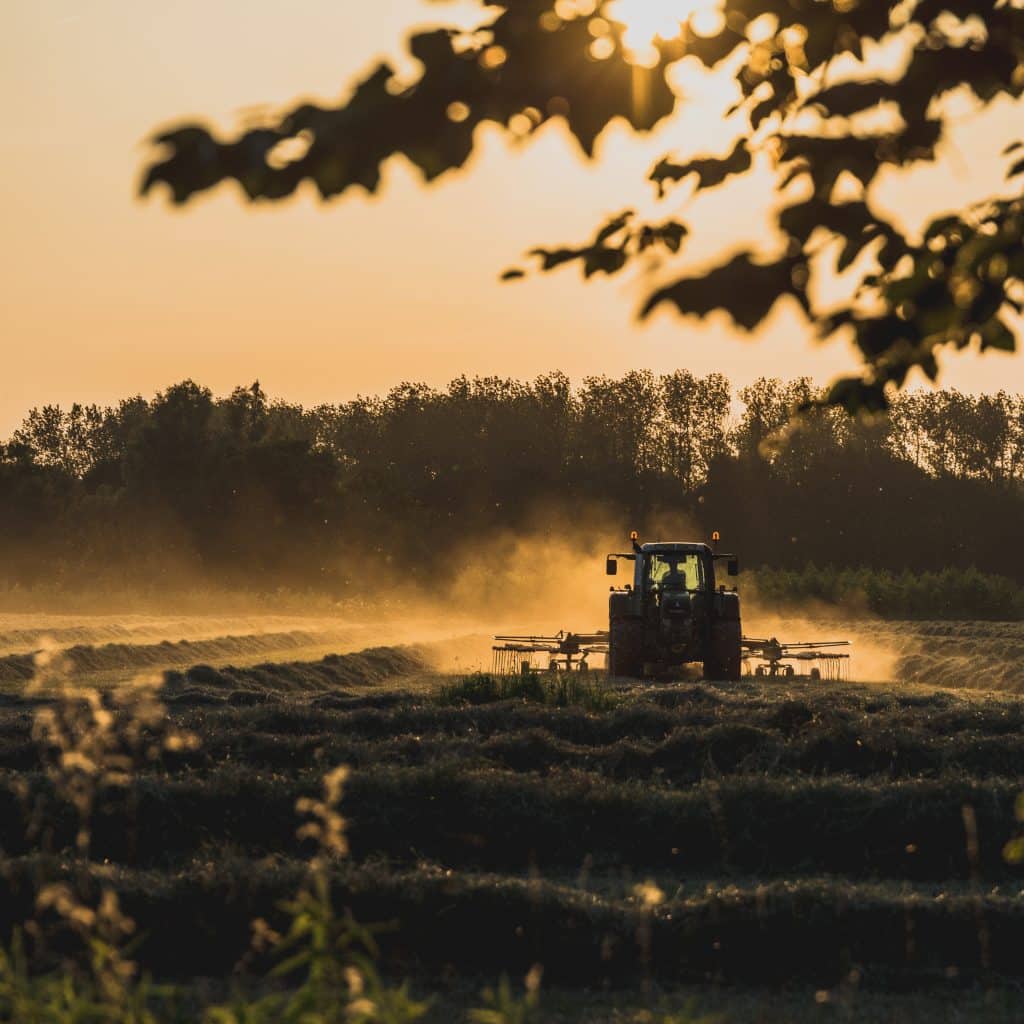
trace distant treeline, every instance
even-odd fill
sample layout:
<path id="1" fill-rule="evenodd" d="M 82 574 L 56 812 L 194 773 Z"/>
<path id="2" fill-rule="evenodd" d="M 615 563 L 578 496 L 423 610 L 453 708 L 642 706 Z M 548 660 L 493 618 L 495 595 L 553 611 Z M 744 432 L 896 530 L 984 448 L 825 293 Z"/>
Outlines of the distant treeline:
<path id="1" fill-rule="evenodd" d="M 224 586 L 308 588 L 338 594 L 413 584 L 454 572 L 469 543 L 547 523 L 573 544 L 572 523 L 601 521 L 655 536 L 685 520 L 698 533 L 718 528 L 749 565 L 798 570 L 809 564 L 916 573 L 975 567 L 1024 583 L 1024 397 L 1016 395 L 967 396 L 951 390 L 903 395 L 887 418 L 857 422 L 836 411 L 815 411 L 787 427 L 790 410 L 817 394 L 809 381 L 760 380 L 735 394 L 721 374 L 700 378 L 683 371 L 663 376 L 635 371 L 620 379 L 590 378 L 576 389 L 559 373 L 528 381 L 459 378 L 443 390 L 403 383 L 385 396 L 309 408 L 269 399 L 257 384 L 220 398 L 189 380 L 151 398 L 132 397 L 113 407 L 34 408 L 0 452 L 0 579 L 9 586 L 111 584 L 171 588 L 199 580 Z"/>

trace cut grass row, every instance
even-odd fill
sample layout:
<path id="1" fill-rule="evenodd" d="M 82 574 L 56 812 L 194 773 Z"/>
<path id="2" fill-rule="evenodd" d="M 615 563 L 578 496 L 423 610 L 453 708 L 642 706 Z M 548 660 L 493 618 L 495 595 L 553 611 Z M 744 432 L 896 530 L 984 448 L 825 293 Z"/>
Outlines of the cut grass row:
<path id="1" fill-rule="evenodd" d="M 812 722 L 795 736 L 744 723 L 723 721 L 706 727 L 680 726 L 658 741 L 623 737 L 606 745 L 587 745 L 563 739 L 542 727 L 496 732 L 488 736 L 409 732 L 371 740 L 326 730 L 304 735 L 208 731 L 202 748 L 187 759 L 191 767 L 209 770 L 227 761 L 243 761 L 260 770 L 285 770 L 341 763 L 368 770 L 375 766 L 428 765 L 455 760 L 465 768 L 501 768 L 519 772 L 549 774 L 567 769 L 589 772 L 614 780 L 654 779 L 682 786 L 729 774 L 816 775 L 844 774 L 860 778 L 905 778 L 967 775 L 977 778 L 1024 776 L 1024 746 L 1015 735 L 957 735 L 940 744 L 927 734 L 894 728 L 886 723 Z M 0 766 L 4 766 L 4 753 L 0 747 Z"/>
<path id="2" fill-rule="evenodd" d="M 720 723 L 741 724 L 774 731 L 787 738 L 798 735 L 809 726 L 845 723 L 857 727 L 919 732 L 941 740 L 966 732 L 983 735 L 1020 735 L 1024 730 L 1024 701 L 1008 697 L 962 697 L 957 694 L 856 686 L 823 692 L 821 684 L 798 683 L 794 685 L 754 684 L 717 685 L 707 684 L 627 688 L 619 707 L 596 714 L 580 706 L 554 707 L 527 701 L 510 701 L 471 705 L 445 706 L 420 696 L 386 700 L 382 708 L 377 697 L 324 695 L 305 702 L 271 700 L 248 708 L 202 708 L 202 725 L 226 730 L 305 734 L 323 731 L 375 739 L 402 734 L 443 734 L 482 737 L 542 727 L 558 738 L 594 747 L 626 739 L 662 740 L 680 726 L 708 728 Z M 176 712 L 187 725 L 188 708 Z"/>
<path id="3" fill-rule="evenodd" d="M 648 779 L 679 786 L 728 775 L 749 774 L 828 776 L 837 775 L 883 780 L 969 776 L 979 779 L 1024 777 L 1024 747 L 1017 736 L 962 734 L 939 743 L 925 733 L 894 729 L 886 723 L 813 722 L 792 738 L 767 728 L 725 721 L 705 728 L 681 725 L 661 740 L 623 738 L 604 745 L 589 745 L 561 739 L 543 726 L 486 735 L 402 732 L 373 740 L 319 727 L 305 734 L 219 729 L 215 723 L 207 723 L 200 748 L 146 771 L 212 771 L 224 765 L 243 763 L 260 772 L 312 771 L 343 763 L 368 772 L 376 766 L 425 766 L 455 762 L 463 769 L 494 768 L 546 775 L 572 769 L 619 781 Z M 28 736 L 0 737 L 0 769 L 31 771 L 39 766 L 39 748 Z"/>
<path id="4" fill-rule="evenodd" d="M 941 740 L 967 732 L 977 735 L 1018 735 L 1024 732 L 1024 701 L 1014 697 L 965 695 L 908 688 L 847 685 L 826 689 L 815 683 L 684 684 L 617 688 L 618 705 L 599 714 L 577 705 L 561 707 L 525 700 L 451 704 L 426 697 L 422 690 L 431 680 L 421 680 L 421 693 L 398 693 L 394 688 L 416 666 L 414 650 L 386 648 L 325 659 L 321 662 L 255 666 L 247 669 L 196 667 L 183 674 L 172 673 L 162 695 L 181 724 L 228 733 L 308 734 L 326 732 L 376 739 L 400 734 L 484 736 L 542 727 L 558 738 L 585 745 L 605 745 L 623 739 L 662 740 L 680 726 L 707 728 L 726 722 L 774 731 L 789 739 L 812 727 L 845 724 L 858 728 L 920 733 Z M 40 695 L 1 695 L 0 735 L 27 735 L 29 714 L 48 699 Z M 342 673 L 354 687 L 390 682 L 390 688 L 373 694 L 344 689 Z M 307 686 L 306 695 L 286 689 L 291 683 Z M 241 691 L 233 679 L 252 684 L 252 692 Z"/>
<path id="5" fill-rule="evenodd" d="M 1014 803 L 1020 790 L 1019 780 L 955 778 L 871 783 L 839 778 L 733 776 L 680 788 L 638 782 L 618 783 L 586 773 L 563 772 L 545 777 L 493 770 L 467 770 L 455 763 L 439 767 L 374 769 L 353 774 L 344 808 L 356 857 L 383 856 L 405 864 L 425 857 L 453 867 L 498 870 L 575 870 L 585 861 L 640 870 L 663 869 L 779 876 L 808 871 L 838 873 L 857 878 L 943 879 L 1020 877 L 1020 869 L 1004 862 L 1003 846 L 1015 833 Z M 229 843 L 253 856 L 299 851 L 294 835 L 296 799 L 316 790 L 315 775 L 263 774 L 244 765 L 203 774 L 140 777 L 128 791 L 101 801 L 92 823 L 92 857 L 142 865 L 164 865 Z M 54 799 L 49 781 L 40 774 L 0 774 L 0 818 L 5 824 L 1 842 L 8 855 L 70 846 L 76 825 L 71 810 Z M 976 858 L 969 857 L 963 808 L 971 808 L 980 841 Z"/>
<path id="6" fill-rule="evenodd" d="M 425 671 L 428 666 L 421 653 L 411 648 L 380 647 L 345 655 L 334 654 L 314 662 L 277 662 L 242 668 L 231 666 L 219 668 L 197 663 L 200 659 L 217 660 L 314 646 L 336 640 L 336 635 L 298 632 L 225 637 L 207 640 L 132 644 L 83 645 L 71 647 L 47 657 L 43 681 L 56 674 L 58 679 L 91 673 L 135 671 L 178 665 L 192 665 L 184 671 L 170 670 L 164 673 L 164 692 L 180 701 L 185 694 L 204 694 L 210 700 L 239 690 L 275 694 L 331 691 L 347 685 L 371 685 L 385 679 Z M 0 656 L 0 684 L 25 684 L 39 676 L 40 666 L 36 652 Z"/>
<path id="7" fill-rule="evenodd" d="M 979 778 L 1024 776 L 1024 703 L 1000 699 L 972 700 L 939 693 L 923 704 L 914 694 L 896 698 L 852 688 L 814 700 L 806 691 L 769 698 L 765 690 L 729 692 L 724 688 L 695 686 L 630 693 L 628 703 L 599 715 L 582 708 L 515 702 L 450 707 L 393 692 L 347 697 L 334 692 L 304 701 L 278 699 L 228 706 L 174 707 L 174 722 L 200 736 L 200 749 L 161 767 L 174 771 L 211 771 L 224 764 L 246 763 L 257 770 L 295 772 L 346 762 L 368 770 L 377 765 L 424 765 L 456 760 L 466 767 L 549 773 L 568 768 L 618 780 L 655 779 L 680 785 L 731 774 L 814 775 L 848 774 L 860 778 L 891 779 L 967 775 Z M 38 764 L 38 751 L 31 737 L 33 704 L 15 702 L 0 714 L 0 768 L 30 771 Z M 404 669 L 411 654 L 372 651 L 322 662 L 322 686 L 339 673 L 357 673 L 361 680 Z M 277 666 L 285 683 L 290 665 Z M 262 666 L 245 672 L 272 674 Z"/>
<path id="8" fill-rule="evenodd" d="M 198 660 L 231 657 L 310 646 L 318 642 L 325 642 L 327 637 L 296 631 L 288 633 L 246 635 L 200 640 L 163 641 L 154 643 L 75 644 L 53 653 L 63 671 L 69 674 L 109 671 L 139 670 L 158 666 L 195 664 Z M 0 656 L 0 684 L 27 681 L 37 674 L 37 652 L 31 651 Z"/>
<path id="9" fill-rule="evenodd" d="M 928 983 L 953 988 L 983 979 L 1023 975 L 1024 911 L 1017 896 L 959 889 L 938 894 L 903 885 L 853 884 L 823 877 L 736 885 L 725 882 L 649 905 L 634 895 L 611 895 L 544 879 L 491 874 L 455 874 L 428 864 L 399 871 L 382 864 L 340 864 L 330 872 L 335 905 L 349 908 L 360 921 L 392 923 L 379 934 L 384 967 L 393 974 L 437 977 L 440 972 L 485 976 L 502 971 L 524 974 L 535 963 L 543 964 L 547 983 L 587 986 L 635 984 L 639 981 L 771 984 L 782 978 L 829 988 L 857 970 L 865 987 Z M 299 885 L 305 865 L 296 861 L 261 862 L 229 857 L 197 864 L 171 874 L 96 867 L 86 885 L 112 887 L 145 936 L 138 953 L 142 966 L 165 978 L 228 975 L 250 951 L 251 921 L 257 916 L 281 927 L 280 903 Z M 33 914 L 33 898 L 40 880 L 67 878 L 68 868 L 39 857 L 0 862 L 0 933 Z M 249 954 L 246 969 L 257 972 L 267 966 Z"/>

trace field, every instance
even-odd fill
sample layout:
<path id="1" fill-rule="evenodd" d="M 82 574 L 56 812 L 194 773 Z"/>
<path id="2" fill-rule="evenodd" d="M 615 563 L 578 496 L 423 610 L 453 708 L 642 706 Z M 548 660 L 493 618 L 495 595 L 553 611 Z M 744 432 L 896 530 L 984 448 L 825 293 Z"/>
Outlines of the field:
<path id="1" fill-rule="evenodd" d="M 386 923 L 377 940 L 382 971 L 434 996 L 430 1020 L 458 1020 L 504 972 L 517 990 L 533 964 L 543 965 L 542 1020 L 655 1021 L 651 1007 L 732 1021 L 829 1020 L 1019 1020 L 1024 1012 L 1024 873 L 1003 852 L 1020 828 L 1014 806 L 1024 786 L 1024 624 L 863 622 L 812 627 L 856 639 L 854 676 L 899 680 L 837 685 L 805 682 L 611 684 L 598 672 L 586 681 L 504 680 L 443 670 L 461 644 L 467 665 L 483 648 L 479 637 L 447 642 L 437 623 L 414 629 L 282 619 L 86 619 L 6 616 L 0 622 L 0 931 L 8 943 L 13 929 L 37 916 L 36 897 L 46 884 L 67 880 L 86 896 L 112 889 L 142 936 L 133 957 L 157 980 L 183 986 L 182 1020 L 235 985 L 259 990 L 272 958 L 251 948 L 254 918 L 280 931 L 287 922 L 280 905 L 300 888 L 315 846 L 297 835 L 296 800 L 319 795 L 322 777 L 339 763 L 352 767 L 341 805 L 350 851 L 327 868 L 333 899 L 363 923 Z M 96 709 L 117 708 L 110 687 L 148 674 L 160 680 L 142 742 L 118 734 L 116 713 L 98 743 Z M 54 723 L 105 755 L 132 755 L 129 778 L 114 757 L 92 779 L 81 802 L 82 766 L 54 746 Z M 57 694 L 71 685 L 108 695 L 72 714 Z"/>

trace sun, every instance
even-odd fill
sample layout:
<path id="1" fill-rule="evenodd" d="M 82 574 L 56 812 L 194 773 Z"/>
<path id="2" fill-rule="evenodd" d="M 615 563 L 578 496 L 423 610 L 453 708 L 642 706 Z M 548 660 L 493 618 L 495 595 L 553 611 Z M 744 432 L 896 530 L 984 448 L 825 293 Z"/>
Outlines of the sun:
<path id="1" fill-rule="evenodd" d="M 708 0 L 616 0 L 607 6 L 609 15 L 626 27 L 624 39 L 627 46 L 638 51 L 648 48 L 658 39 L 671 39 L 679 34 L 680 27 L 691 15 L 708 7 Z"/>

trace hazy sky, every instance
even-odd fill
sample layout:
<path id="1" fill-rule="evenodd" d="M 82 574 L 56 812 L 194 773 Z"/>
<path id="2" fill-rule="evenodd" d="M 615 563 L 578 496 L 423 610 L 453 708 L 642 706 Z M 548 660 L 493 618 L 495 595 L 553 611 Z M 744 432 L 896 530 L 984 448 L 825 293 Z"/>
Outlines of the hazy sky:
<path id="1" fill-rule="evenodd" d="M 426 190 L 406 166 L 391 164 L 381 196 L 350 195 L 324 206 L 305 191 L 288 203 L 248 208 L 226 187 L 179 212 L 160 199 L 138 202 L 133 195 L 152 130 L 185 117 L 204 116 L 227 128 L 254 105 L 282 106 L 301 96 L 336 100 L 376 56 L 400 57 L 403 30 L 412 22 L 451 15 L 454 5 L 429 7 L 415 0 L 251 0 L 244 4 L 227 0 L 6 0 L 0 46 L 0 86 L 8 104 L 0 147 L 3 170 L 0 323 L 6 358 L 0 385 L 0 434 L 6 435 L 32 404 L 109 401 L 192 377 L 220 392 L 258 378 L 270 393 L 306 403 L 341 400 L 413 378 L 440 384 L 461 373 L 528 377 L 557 368 L 579 377 L 631 368 L 722 370 L 739 384 L 763 374 L 831 376 L 855 365 L 843 346 L 815 347 L 793 311 L 779 306 L 756 343 L 731 331 L 723 317 L 703 322 L 662 314 L 640 329 L 633 319 L 644 289 L 635 277 L 582 286 L 575 270 L 510 286 L 497 284 L 498 274 L 535 243 L 581 242 L 604 215 L 650 202 L 642 177 L 655 158 L 686 140 L 726 138 L 694 81 L 681 117 L 639 142 L 619 128 L 607 133 L 598 165 L 584 165 L 556 124 L 519 150 L 487 130 L 470 170 Z M 936 208 L 952 208 L 1000 181 L 998 146 L 1019 111 L 1004 103 L 981 124 L 965 115 L 942 168 L 925 171 L 908 186 L 905 175 L 885 175 L 879 194 L 915 222 Z M 691 257 L 698 262 L 746 232 L 764 235 L 771 180 L 764 176 L 740 188 L 701 199 Z M 1024 355 L 948 359 L 945 382 L 967 389 L 1024 388 Z"/>

